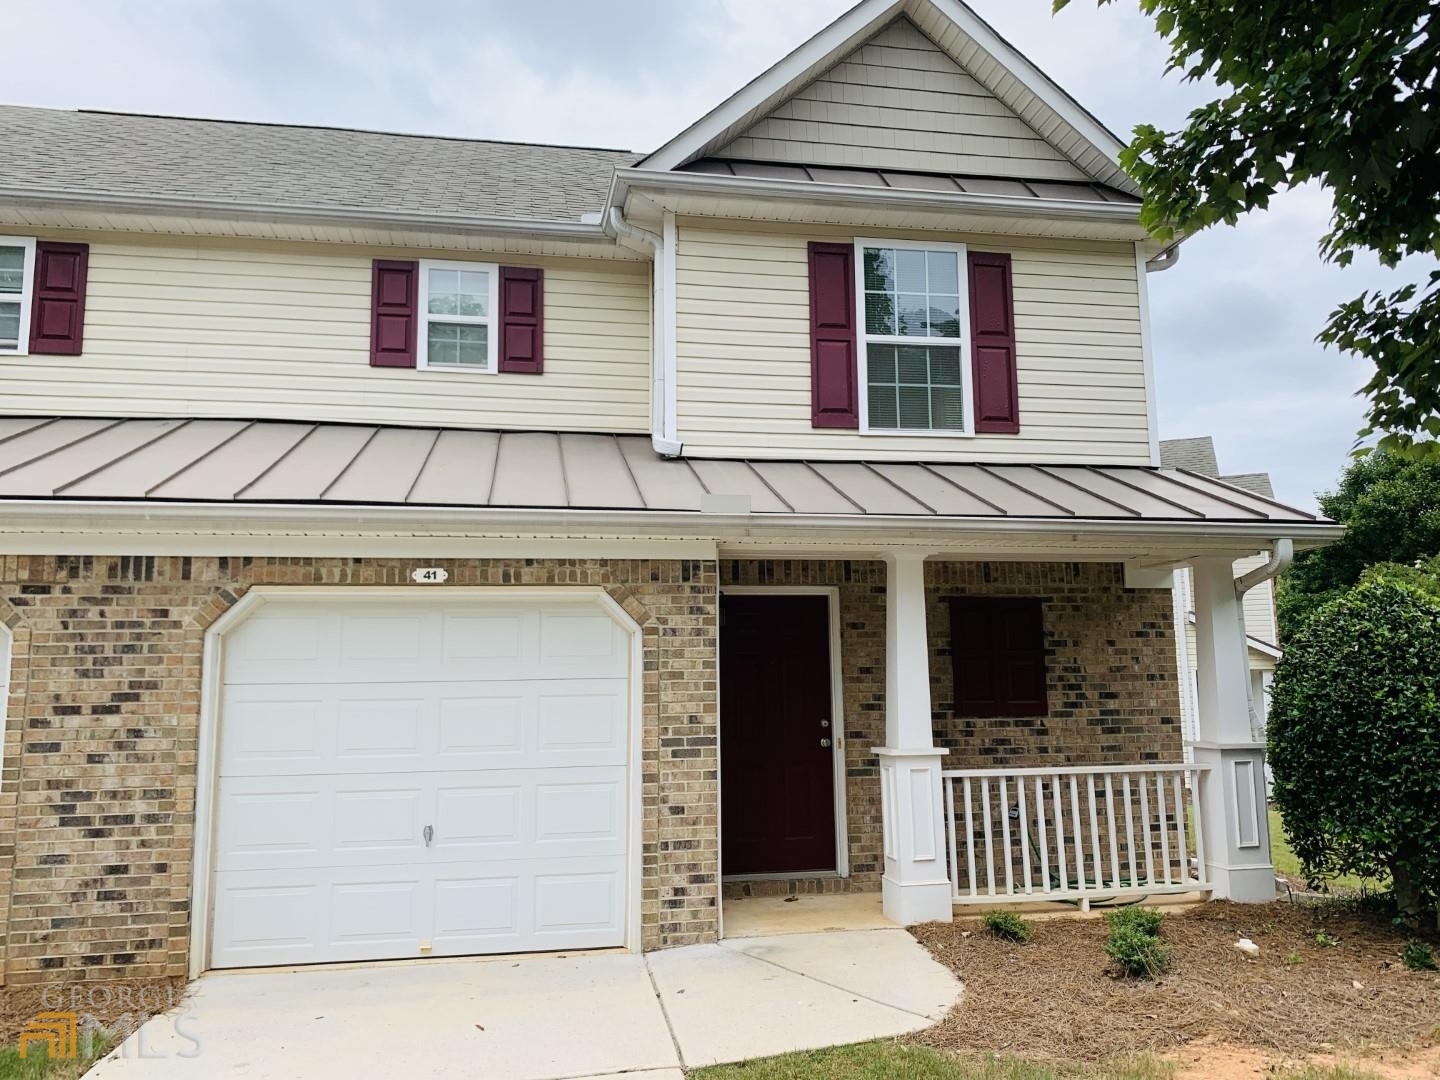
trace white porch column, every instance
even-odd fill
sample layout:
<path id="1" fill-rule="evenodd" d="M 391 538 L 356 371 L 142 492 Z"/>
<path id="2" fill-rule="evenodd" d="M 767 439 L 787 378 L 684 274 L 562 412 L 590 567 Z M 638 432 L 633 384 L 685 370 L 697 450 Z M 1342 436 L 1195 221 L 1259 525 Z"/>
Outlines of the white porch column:
<path id="1" fill-rule="evenodd" d="M 1250 721 L 1249 670 L 1241 601 L 1236 589 L 1232 559 L 1208 556 L 1194 561 L 1198 727 L 1195 762 L 1212 766 L 1200 779 L 1199 789 L 1208 876 L 1216 897 L 1240 901 L 1266 901 L 1275 899 L 1276 891 L 1269 841 L 1265 790 L 1264 743 L 1256 741 Z"/>
<path id="2" fill-rule="evenodd" d="M 905 926 L 935 920 L 949 921 L 952 917 L 951 890 L 945 863 L 945 834 L 941 785 L 941 760 L 945 752 L 933 745 L 928 642 L 924 585 L 924 553 L 904 551 L 887 554 L 886 629 L 886 745 L 875 749 L 880 762 L 884 859 L 882 883 L 883 910 L 886 917 Z"/>

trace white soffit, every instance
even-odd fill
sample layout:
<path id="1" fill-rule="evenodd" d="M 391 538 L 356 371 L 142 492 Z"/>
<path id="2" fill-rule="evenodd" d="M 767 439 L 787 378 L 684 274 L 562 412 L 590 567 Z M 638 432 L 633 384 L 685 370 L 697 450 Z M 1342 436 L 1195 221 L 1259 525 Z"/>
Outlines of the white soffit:
<path id="1" fill-rule="evenodd" d="M 1139 189 L 1117 162 L 1123 143 L 961 0 L 864 0 L 635 166 L 655 171 L 670 171 L 698 158 L 711 156 L 898 17 L 907 16 L 941 49 L 1092 179 L 1134 194 Z"/>

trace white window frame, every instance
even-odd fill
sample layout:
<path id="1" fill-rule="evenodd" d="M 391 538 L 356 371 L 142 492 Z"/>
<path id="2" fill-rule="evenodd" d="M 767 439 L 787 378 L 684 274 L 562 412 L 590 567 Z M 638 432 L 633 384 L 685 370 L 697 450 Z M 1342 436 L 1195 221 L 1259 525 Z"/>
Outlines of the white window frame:
<path id="1" fill-rule="evenodd" d="M 495 263 L 447 260 L 420 260 L 417 305 L 417 368 L 454 374 L 489 375 L 498 373 L 499 335 L 499 265 Z M 429 273 L 431 269 L 471 271 L 486 271 L 489 275 L 488 315 L 484 317 L 431 314 L 429 310 Z M 450 365 L 430 366 L 428 358 L 428 328 L 432 321 L 444 323 L 488 326 L 486 367 Z"/>
<path id="2" fill-rule="evenodd" d="M 0 356 L 29 356 L 31 320 L 36 254 L 36 241 L 35 237 L 0 236 L 0 246 L 12 247 L 18 246 L 24 249 L 21 291 L 19 295 L 20 311 L 19 318 L 20 324 L 16 348 L 0 347 Z"/>
<path id="3" fill-rule="evenodd" d="M 940 438 L 974 437 L 974 406 L 967 250 L 964 243 L 870 237 L 857 237 L 854 241 L 856 327 L 858 364 L 859 431 L 862 435 Z M 866 247 L 955 252 L 958 260 L 959 308 L 960 334 L 958 338 L 915 337 L 895 335 L 871 335 L 866 333 L 865 302 L 864 252 Z M 885 344 L 958 347 L 960 354 L 961 386 L 964 427 L 960 429 L 871 428 L 869 423 L 868 394 L 869 370 L 868 347 L 872 340 L 876 344 Z"/>

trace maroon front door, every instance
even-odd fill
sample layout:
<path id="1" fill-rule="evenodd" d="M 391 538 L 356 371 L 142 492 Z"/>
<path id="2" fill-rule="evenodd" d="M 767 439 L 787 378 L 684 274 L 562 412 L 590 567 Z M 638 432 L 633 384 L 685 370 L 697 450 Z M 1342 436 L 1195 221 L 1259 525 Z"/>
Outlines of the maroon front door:
<path id="1" fill-rule="evenodd" d="M 729 875 L 831 871 L 836 869 L 833 762 L 835 731 L 831 707 L 828 598 L 821 596 L 726 594 L 721 597 L 720 665 L 721 795 L 722 872 Z"/>

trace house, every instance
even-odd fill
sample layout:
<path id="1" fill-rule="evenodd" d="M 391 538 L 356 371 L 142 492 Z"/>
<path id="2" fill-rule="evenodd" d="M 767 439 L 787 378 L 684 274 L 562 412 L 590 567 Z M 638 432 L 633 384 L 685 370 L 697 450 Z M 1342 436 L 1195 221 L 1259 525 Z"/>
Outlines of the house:
<path id="1" fill-rule="evenodd" d="M 11 983 L 192 973 L 223 967 L 596 947 L 662 948 L 721 936 L 727 897 L 797 891 L 876 891 L 896 923 L 949 918 L 956 904 L 1195 891 L 1249 901 L 1274 896 L 1264 819 L 1263 748 L 1251 737 L 1234 560 L 1331 541 L 1334 523 L 1159 460 L 1145 279 L 1176 260 L 1142 228 L 1116 137 L 958 0 L 865 0 L 650 154 L 27 107 L 0 110 L 0 606 L 10 676 L 0 804 L 4 975 Z M 1183 763 L 1171 582 L 1181 567 L 1193 574 L 1199 737 L 1194 764 Z"/>
<path id="2" fill-rule="evenodd" d="M 1242 603 L 1248 661 L 1251 728 L 1256 740 L 1264 741 L 1269 704 L 1269 688 L 1281 654 L 1272 580 L 1264 580 L 1245 593 Z M 1179 568 L 1175 573 L 1174 598 L 1178 670 L 1191 674 L 1180 686 L 1182 725 L 1188 749 L 1198 738 L 1198 716 L 1195 694 L 1193 583 L 1187 568 Z M 1275 499 L 1269 473 L 1220 475 L 1212 436 L 1160 440 L 1160 456 L 1162 467 L 1186 470 L 1221 481 L 1268 499 Z M 1234 568 L 1237 577 L 1264 565 L 1271 554 L 1267 551 L 1236 561 Z"/>

